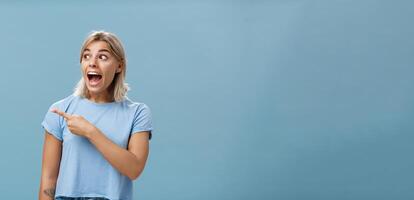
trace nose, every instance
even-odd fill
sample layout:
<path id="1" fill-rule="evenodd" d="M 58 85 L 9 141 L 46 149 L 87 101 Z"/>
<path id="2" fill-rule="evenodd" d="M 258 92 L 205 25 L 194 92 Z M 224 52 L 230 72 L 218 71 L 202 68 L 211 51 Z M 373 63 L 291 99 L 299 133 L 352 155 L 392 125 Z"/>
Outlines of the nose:
<path id="1" fill-rule="evenodd" d="M 96 67 L 96 60 L 94 59 L 90 59 L 89 64 L 88 66 L 91 67 Z"/>

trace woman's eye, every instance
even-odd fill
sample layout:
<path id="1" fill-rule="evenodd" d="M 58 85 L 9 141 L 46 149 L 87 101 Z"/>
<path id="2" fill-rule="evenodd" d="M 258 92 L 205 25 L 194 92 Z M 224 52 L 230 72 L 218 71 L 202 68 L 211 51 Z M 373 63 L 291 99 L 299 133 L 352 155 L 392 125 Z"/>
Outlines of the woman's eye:
<path id="1" fill-rule="evenodd" d="M 99 58 L 103 60 L 107 60 L 108 58 L 108 56 L 104 55 L 100 55 Z"/>
<path id="2" fill-rule="evenodd" d="M 90 55 L 86 54 L 84 55 L 83 56 L 84 59 L 89 59 L 90 57 Z"/>

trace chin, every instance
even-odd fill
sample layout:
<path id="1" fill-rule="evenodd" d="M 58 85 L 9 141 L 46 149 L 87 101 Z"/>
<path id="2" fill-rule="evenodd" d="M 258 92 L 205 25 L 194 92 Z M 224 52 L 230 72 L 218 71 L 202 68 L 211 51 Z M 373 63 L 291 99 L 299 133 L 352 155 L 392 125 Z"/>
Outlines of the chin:
<path id="1" fill-rule="evenodd" d="M 90 93 L 95 94 L 97 94 L 104 93 L 102 92 L 106 90 L 99 88 L 93 88 L 87 87 L 89 92 Z"/>

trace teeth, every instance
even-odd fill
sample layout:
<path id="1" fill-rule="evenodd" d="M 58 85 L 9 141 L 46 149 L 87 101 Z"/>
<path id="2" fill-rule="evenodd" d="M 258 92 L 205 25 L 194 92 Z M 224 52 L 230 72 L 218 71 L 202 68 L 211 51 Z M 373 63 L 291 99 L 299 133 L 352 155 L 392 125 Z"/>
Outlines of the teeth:
<path id="1" fill-rule="evenodd" d="M 100 75 L 96 72 L 89 72 L 86 74 L 91 75 Z"/>

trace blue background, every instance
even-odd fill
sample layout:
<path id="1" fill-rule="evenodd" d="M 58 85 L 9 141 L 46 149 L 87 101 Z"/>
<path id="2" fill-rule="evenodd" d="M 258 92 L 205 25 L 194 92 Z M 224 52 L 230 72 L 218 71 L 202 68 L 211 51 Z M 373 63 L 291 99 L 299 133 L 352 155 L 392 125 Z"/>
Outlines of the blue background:
<path id="1" fill-rule="evenodd" d="M 90 31 L 102 29 L 116 33 L 124 43 L 128 58 L 127 81 L 132 87 L 130 98 L 148 104 L 153 111 L 155 130 L 146 169 L 134 186 L 135 199 L 160 200 L 261 199 L 307 199 L 323 200 L 334 199 L 413 199 L 414 161 L 413 156 L 414 78 L 413 60 L 414 30 L 412 20 L 414 16 L 412 1 L 336 0 L 228 1 L 128 1 L 121 4 L 108 1 L 98 1 L 57 3 L 53 1 L 39 3 L 6 1 L 0 3 L 1 45 L 0 109 L 2 113 L 0 138 L 0 193 L 3 199 L 36 199 L 39 188 L 43 134 L 40 124 L 50 104 L 69 95 L 80 76 L 78 57 L 82 41 Z"/>

